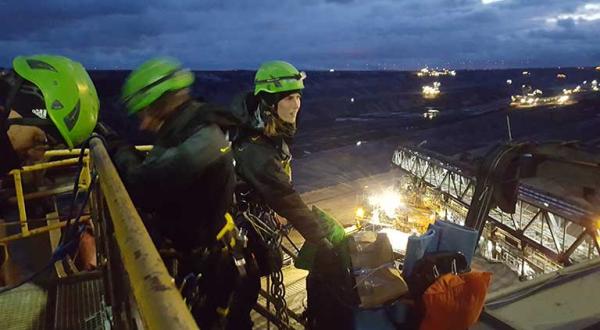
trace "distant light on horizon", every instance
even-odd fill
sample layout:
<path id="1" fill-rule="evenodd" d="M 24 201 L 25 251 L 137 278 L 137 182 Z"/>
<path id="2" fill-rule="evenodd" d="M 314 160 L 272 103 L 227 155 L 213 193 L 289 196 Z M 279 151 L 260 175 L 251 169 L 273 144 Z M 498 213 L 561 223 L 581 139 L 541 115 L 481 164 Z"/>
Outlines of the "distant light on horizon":
<path id="1" fill-rule="evenodd" d="M 486 5 L 489 4 L 495 3 L 498 2 L 505 1 L 503 0 L 481 0 L 481 3 Z"/>
<path id="2" fill-rule="evenodd" d="M 443 68 L 441 70 L 435 69 L 429 69 L 427 66 L 416 73 L 418 77 L 428 77 L 451 76 L 456 76 L 456 71 Z"/>

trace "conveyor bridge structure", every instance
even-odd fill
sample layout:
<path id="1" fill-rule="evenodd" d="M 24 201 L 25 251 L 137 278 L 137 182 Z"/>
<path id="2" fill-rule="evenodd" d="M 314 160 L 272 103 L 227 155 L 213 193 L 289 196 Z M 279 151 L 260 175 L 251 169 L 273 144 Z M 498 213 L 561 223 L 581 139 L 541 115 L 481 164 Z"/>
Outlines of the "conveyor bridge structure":
<path id="1" fill-rule="evenodd" d="M 553 271 L 600 256 L 599 233 L 593 212 L 565 199 L 526 184 L 520 183 L 515 214 L 508 214 L 495 207 L 489 212 L 482 238 L 479 243 L 479 253 L 486 257 L 500 260 L 524 277 Z M 463 225 L 474 193 L 476 180 L 474 168 L 457 165 L 438 154 L 420 149 L 401 146 L 395 150 L 391 161 L 395 166 L 412 177 L 418 187 L 425 188 L 428 193 L 436 195 L 443 208 L 440 216 Z"/>

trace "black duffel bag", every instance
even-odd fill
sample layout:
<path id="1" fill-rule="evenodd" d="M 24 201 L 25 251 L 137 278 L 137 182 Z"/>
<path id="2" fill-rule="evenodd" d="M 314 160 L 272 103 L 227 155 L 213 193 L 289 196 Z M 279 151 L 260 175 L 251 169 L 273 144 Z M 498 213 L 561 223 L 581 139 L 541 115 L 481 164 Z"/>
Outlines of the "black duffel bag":
<path id="1" fill-rule="evenodd" d="M 466 258 L 461 252 L 437 252 L 426 255 L 417 262 L 412 273 L 407 280 L 408 287 L 411 294 L 416 299 L 420 298 L 430 285 L 434 283 L 436 279 L 442 275 L 450 273 L 459 274 L 470 271 Z"/>

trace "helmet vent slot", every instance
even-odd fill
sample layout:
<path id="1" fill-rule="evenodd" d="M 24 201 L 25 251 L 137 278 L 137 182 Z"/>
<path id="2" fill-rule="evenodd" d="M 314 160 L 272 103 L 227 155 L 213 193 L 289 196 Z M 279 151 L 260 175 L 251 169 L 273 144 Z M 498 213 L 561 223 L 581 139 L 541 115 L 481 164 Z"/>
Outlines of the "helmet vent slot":
<path id="1" fill-rule="evenodd" d="M 55 100 L 52 104 L 52 109 L 55 110 L 59 110 L 63 108 L 64 107 L 60 101 L 59 100 Z"/>
<path id="2" fill-rule="evenodd" d="M 75 125 L 78 119 L 80 111 L 80 101 L 78 100 L 75 106 L 71 112 L 64 118 L 64 122 L 66 125 L 69 131 L 71 131 Z"/>
<path id="3" fill-rule="evenodd" d="M 45 62 L 33 59 L 28 59 L 26 61 L 30 68 L 35 70 L 39 69 L 43 70 L 47 70 L 55 72 L 57 72 L 57 70 L 51 65 Z"/>

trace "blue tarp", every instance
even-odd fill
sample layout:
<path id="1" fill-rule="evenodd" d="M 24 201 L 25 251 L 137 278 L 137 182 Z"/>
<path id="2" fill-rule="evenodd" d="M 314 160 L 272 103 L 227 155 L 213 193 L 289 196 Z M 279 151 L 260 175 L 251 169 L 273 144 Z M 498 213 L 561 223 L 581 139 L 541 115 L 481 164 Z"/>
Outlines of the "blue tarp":
<path id="1" fill-rule="evenodd" d="M 412 272 L 416 262 L 427 254 L 438 252 L 460 252 L 465 255 L 468 265 L 470 266 L 476 245 L 477 235 L 477 231 L 449 222 L 440 220 L 436 220 L 434 224 L 430 225 L 426 233 L 420 236 L 411 235 L 408 240 L 403 270 L 404 277 L 407 278 Z"/>
<path id="2" fill-rule="evenodd" d="M 404 278 L 408 278 L 408 276 L 412 273 L 415 263 L 420 259 L 427 253 L 435 252 L 435 250 L 437 247 L 439 238 L 436 230 L 429 228 L 427 232 L 420 236 L 415 235 L 411 235 L 408 239 L 406 251 L 406 256 L 404 261 L 403 270 L 403 274 Z"/>
<path id="3" fill-rule="evenodd" d="M 439 239 L 437 249 L 436 251 L 454 251 L 461 252 L 465 257 L 469 266 L 473 257 L 477 241 L 478 231 L 457 224 L 445 221 L 438 220 L 432 225 L 429 227 L 439 232 Z"/>
<path id="4" fill-rule="evenodd" d="M 355 330 L 393 330 L 398 329 L 397 325 L 406 322 L 409 306 L 400 302 L 395 302 L 394 304 L 374 309 L 360 309 L 355 311 L 354 318 Z"/>

